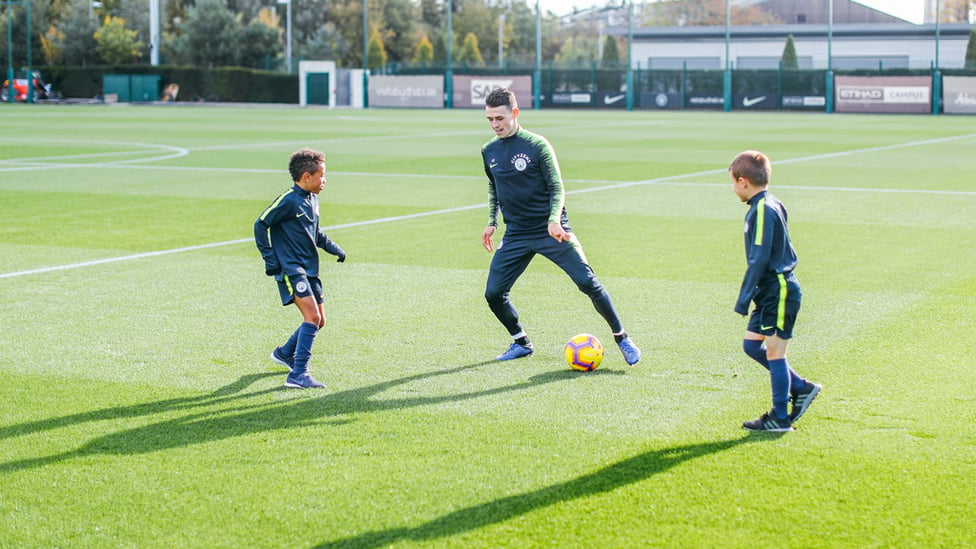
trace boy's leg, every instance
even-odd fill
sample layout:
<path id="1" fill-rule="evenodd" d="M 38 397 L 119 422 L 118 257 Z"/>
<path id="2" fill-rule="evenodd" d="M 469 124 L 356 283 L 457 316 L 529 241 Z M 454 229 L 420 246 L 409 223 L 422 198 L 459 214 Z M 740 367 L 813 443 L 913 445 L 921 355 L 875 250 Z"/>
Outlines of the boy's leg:
<path id="1" fill-rule="evenodd" d="M 768 370 L 769 370 L 769 362 L 767 356 L 767 348 L 764 342 L 765 336 L 748 332 L 743 340 L 743 350 L 748 356 Z M 796 373 L 792 368 L 788 366 L 788 372 L 790 380 L 791 393 L 795 395 L 797 391 L 801 390 L 807 385 L 807 381 Z"/>
<path id="2" fill-rule="evenodd" d="M 316 280 L 296 282 L 294 302 L 303 315 L 303 322 L 295 333 L 295 341 L 294 360 L 292 364 L 292 370 L 285 382 L 285 387 L 306 388 L 325 387 L 308 373 L 308 363 L 311 356 L 311 349 L 318 331 L 325 323 L 325 318 L 321 293 L 321 284 Z"/>

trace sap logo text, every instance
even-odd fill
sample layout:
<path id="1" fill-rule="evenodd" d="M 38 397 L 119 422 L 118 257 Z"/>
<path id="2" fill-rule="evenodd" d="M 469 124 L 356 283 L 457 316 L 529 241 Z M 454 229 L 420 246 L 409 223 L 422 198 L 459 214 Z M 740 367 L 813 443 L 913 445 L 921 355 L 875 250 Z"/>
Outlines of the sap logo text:
<path id="1" fill-rule="evenodd" d="M 492 90 L 499 88 L 509 88 L 514 81 L 510 79 L 504 80 L 497 80 L 473 79 L 471 82 L 470 93 L 471 91 L 471 102 L 474 104 L 484 104 L 485 99 Z"/>

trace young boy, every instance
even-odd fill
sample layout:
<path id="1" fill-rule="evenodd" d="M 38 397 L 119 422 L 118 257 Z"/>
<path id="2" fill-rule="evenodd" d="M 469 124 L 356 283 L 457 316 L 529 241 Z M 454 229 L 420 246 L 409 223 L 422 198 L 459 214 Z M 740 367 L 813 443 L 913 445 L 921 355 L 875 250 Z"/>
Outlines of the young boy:
<path id="1" fill-rule="evenodd" d="M 291 388 L 320 388 L 325 386 L 312 377 L 308 370 L 311 348 L 318 331 L 325 325 L 323 287 L 319 277 L 319 259 L 317 247 L 337 257 L 340 263 L 346 259 L 346 253 L 319 229 L 319 210 L 318 195 L 324 187 L 326 170 L 324 153 L 305 148 L 292 154 L 289 161 L 289 171 L 294 185 L 275 199 L 254 224 L 255 242 L 264 260 L 266 274 L 274 277 L 277 282 L 283 306 L 295 303 L 303 317 L 303 322 L 285 343 L 271 352 L 271 360 L 291 369 L 283 386 Z"/>
<path id="2" fill-rule="evenodd" d="M 755 303 L 748 324 L 743 343 L 743 351 L 770 372 L 773 408 L 756 420 L 743 422 L 746 430 L 784 432 L 793 430 L 792 425 L 802 416 L 823 387 L 802 378 L 787 363 L 787 347 L 801 302 L 800 284 L 793 272 L 798 260 L 787 230 L 787 211 L 784 205 L 767 191 L 771 170 L 771 161 L 759 151 L 745 151 L 735 157 L 729 167 L 735 194 L 750 207 L 745 219 L 745 248 L 748 265 L 734 309 L 737 314 L 748 315 L 750 301 Z M 790 400 L 793 404 L 791 410 L 787 410 Z"/>

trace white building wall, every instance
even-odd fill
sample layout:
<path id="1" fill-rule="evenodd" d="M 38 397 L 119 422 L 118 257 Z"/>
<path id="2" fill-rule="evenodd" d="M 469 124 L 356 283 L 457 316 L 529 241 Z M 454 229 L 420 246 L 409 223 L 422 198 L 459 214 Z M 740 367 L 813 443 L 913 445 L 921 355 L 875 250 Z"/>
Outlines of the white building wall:
<path id="1" fill-rule="evenodd" d="M 875 39 L 844 40 L 834 37 L 831 41 L 831 55 L 835 60 L 842 57 L 872 57 L 883 58 L 907 56 L 909 69 L 929 69 L 935 60 L 935 40 Z M 648 69 L 650 58 L 667 60 L 680 66 L 681 59 L 719 59 L 715 69 L 723 69 L 725 60 L 725 40 L 708 41 L 696 40 L 664 40 L 651 42 L 634 41 L 632 57 L 635 68 Z M 729 52 L 734 69 L 737 57 L 781 57 L 785 44 L 785 39 L 766 40 L 760 39 L 733 40 L 729 43 Z M 939 42 L 939 68 L 963 68 L 968 39 L 942 38 Z M 812 58 L 812 69 L 826 69 L 828 64 L 827 36 L 820 40 L 794 38 L 794 45 L 798 57 Z M 876 62 L 863 68 L 878 68 Z"/>

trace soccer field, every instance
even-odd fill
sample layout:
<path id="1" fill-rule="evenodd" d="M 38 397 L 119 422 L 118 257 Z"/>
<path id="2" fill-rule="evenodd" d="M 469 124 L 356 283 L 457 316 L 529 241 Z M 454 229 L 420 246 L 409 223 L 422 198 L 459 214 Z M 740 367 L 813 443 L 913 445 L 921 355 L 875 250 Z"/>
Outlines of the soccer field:
<path id="1" fill-rule="evenodd" d="M 972 155 L 976 140 L 972 118 L 945 116 L 874 116 L 783 113 L 522 111 L 522 126 L 545 135 L 555 147 L 566 183 L 569 220 L 644 357 L 635 369 L 626 365 L 602 319 L 564 273 L 538 257 L 511 293 L 537 352 L 516 362 L 491 362 L 511 341 L 483 300 L 489 258 L 479 239 L 487 220 L 487 189 L 479 149 L 492 136 L 482 111 L 335 110 L 267 107 L 9 105 L 0 113 L 0 547 L 270 547 L 593 547 L 976 547 L 976 413 L 973 405 L 976 319 L 976 199 Z M 773 159 L 771 191 L 787 205 L 804 299 L 790 351 L 790 365 L 825 388 L 792 434 L 748 434 L 740 424 L 769 409 L 769 375 L 740 351 L 746 321 L 731 311 L 745 267 L 741 230 L 746 209 L 733 193 L 726 169 L 736 152 L 759 148 Z M 316 339 L 311 368 L 326 390 L 283 389 L 285 371 L 267 357 L 302 321 L 295 307 L 283 308 L 252 240 L 252 222 L 288 186 L 287 156 L 304 145 L 327 152 L 328 182 L 321 196 L 322 227 L 349 255 L 344 264 L 322 255 L 328 323 Z M 579 332 L 594 333 L 609 347 L 603 365 L 592 373 L 570 371 L 561 347 Z"/>

